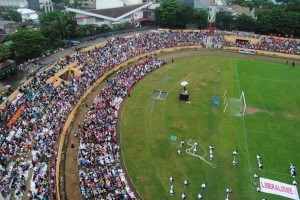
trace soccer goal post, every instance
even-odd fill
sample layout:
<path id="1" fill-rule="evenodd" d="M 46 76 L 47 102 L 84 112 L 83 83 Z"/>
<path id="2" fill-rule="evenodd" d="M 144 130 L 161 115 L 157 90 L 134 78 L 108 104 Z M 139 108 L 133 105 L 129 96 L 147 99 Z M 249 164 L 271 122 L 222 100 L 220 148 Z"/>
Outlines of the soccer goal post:
<path id="1" fill-rule="evenodd" d="M 223 112 L 230 116 L 241 116 L 245 115 L 246 109 L 246 101 L 244 91 L 241 92 L 240 98 L 228 98 L 227 95 L 227 91 L 225 91 L 223 96 L 224 102 L 224 108 Z"/>

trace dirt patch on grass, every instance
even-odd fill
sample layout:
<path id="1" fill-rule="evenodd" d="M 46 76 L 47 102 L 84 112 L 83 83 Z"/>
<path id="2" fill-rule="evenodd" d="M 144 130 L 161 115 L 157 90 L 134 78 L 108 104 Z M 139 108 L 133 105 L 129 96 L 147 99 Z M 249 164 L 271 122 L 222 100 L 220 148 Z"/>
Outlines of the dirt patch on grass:
<path id="1" fill-rule="evenodd" d="M 265 111 L 258 108 L 251 107 L 247 107 L 246 110 L 246 114 L 252 115 L 253 114 L 261 112 L 265 112 Z"/>
<path id="2" fill-rule="evenodd" d="M 297 113 L 288 112 L 284 113 L 284 115 L 285 117 L 290 119 L 294 119 L 298 118 L 298 117 Z"/>

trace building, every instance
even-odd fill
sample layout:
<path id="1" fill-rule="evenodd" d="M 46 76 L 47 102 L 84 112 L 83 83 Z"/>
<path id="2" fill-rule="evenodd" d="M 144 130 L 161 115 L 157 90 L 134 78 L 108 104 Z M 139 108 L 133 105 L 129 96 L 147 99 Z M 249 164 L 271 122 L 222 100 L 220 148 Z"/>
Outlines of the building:
<path id="1" fill-rule="evenodd" d="M 30 9 L 24 8 L 20 8 L 16 10 L 20 13 L 21 13 L 22 19 L 22 21 L 32 20 L 34 21 L 38 21 L 38 13 L 37 15 L 36 11 Z"/>
<path id="2" fill-rule="evenodd" d="M 255 17 L 254 8 L 251 12 L 249 7 L 243 7 L 239 5 L 234 5 L 236 4 L 228 6 L 229 10 L 230 11 L 234 14 L 233 15 L 237 17 L 243 14 L 244 14 L 251 17 L 255 19 Z"/>
<path id="3" fill-rule="evenodd" d="M 178 2 L 182 4 L 186 4 L 193 8 L 194 8 L 194 0 L 178 0 Z"/>
<path id="4" fill-rule="evenodd" d="M 96 0 L 96 9 L 100 9 L 115 8 L 125 6 L 135 5 L 143 3 L 150 2 L 150 0 L 108 0 Z"/>
<path id="5" fill-rule="evenodd" d="M 0 0 L 0 7 L 15 8 L 24 7 L 28 7 L 28 1 L 26 0 Z"/>
<path id="6" fill-rule="evenodd" d="M 14 8 L 12 9 L 23 8 L 28 8 L 32 10 L 39 10 L 44 8 L 44 5 L 52 5 L 52 1 L 50 0 L 0 0 L 0 12 L 6 12 L 4 11 Z"/>
<path id="7" fill-rule="evenodd" d="M 195 0 L 194 3 L 194 8 L 197 9 L 203 9 L 208 11 L 211 5 L 211 0 Z M 227 11 L 228 9 L 227 2 L 226 4 L 225 0 L 217 0 L 217 11 Z"/>
<path id="8" fill-rule="evenodd" d="M 11 74 L 17 71 L 17 67 L 15 62 L 11 60 L 7 60 L 7 61 L 0 63 L 0 80 L 5 78 Z"/>
<path id="9" fill-rule="evenodd" d="M 47 0 L 49 1 L 45 1 L 42 5 L 41 3 L 41 7 L 43 7 L 45 12 L 49 12 L 54 10 L 53 4 L 51 0 Z"/>
<path id="10" fill-rule="evenodd" d="M 34 10 L 39 10 L 40 8 L 40 4 L 39 0 L 28 0 L 28 8 Z"/>
<path id="11" fill-rule="evenodd" d="M 96 9 L 104 9 L 115 8 L 124 6 L 124 3 L 120 0 L 111 0 L 104 2 L 106 0 L 97 0 L 96 3 Z"/>
<path id="12" fill-rule="evenodd" d="M 7 35 L 8 34 L 13 33 L 17 31 L 19 29 L 19 25 L 15 22 L 11 22 L 9 23 L 8 23 L 4 25 L 4 29 Z"/>
<path id="13" fill-rule="evenodd" d="M 66 12 L 67 11 L 75 13 L 75 18 L 78 25 L 84 25 L 88 24 L 92 25 L 97 26 L 107 25 L 111 27 L 116 24 L 127 23 L 131 23 L 137 26 L 144 22 L 154 21 L 154 13 L 148 8 L 152 5 L 152 1 L 148 3 L 142 3 L 133 5 L 125 6 L 114 8 L 99 9 L 91 10 L 82 10 L 71 8 L 66 8 Z"/>
<path id="14" fill-rule="evenodd" d="M 12 21 L 10 21 L 0 20 L 0 33 L 4 33 L 5 34 L 6 33 L 5 26 L 6 25 L 10 23 L 12 23 Z"/>

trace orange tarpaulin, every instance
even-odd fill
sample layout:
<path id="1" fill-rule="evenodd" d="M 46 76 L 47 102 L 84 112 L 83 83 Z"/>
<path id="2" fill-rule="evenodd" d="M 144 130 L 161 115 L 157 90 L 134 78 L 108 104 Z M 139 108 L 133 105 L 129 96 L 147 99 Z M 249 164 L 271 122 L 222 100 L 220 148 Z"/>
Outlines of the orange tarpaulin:
<path id="1" fill-rule="evenodd" d="M 24 106 L 21 106 L 17 111 L 15 114 L 10 120 L 7 124 L 8 127 L 11 127 L 12 123 L 13 124 L 19 119 L 23 112 L 25 108 Z"/>

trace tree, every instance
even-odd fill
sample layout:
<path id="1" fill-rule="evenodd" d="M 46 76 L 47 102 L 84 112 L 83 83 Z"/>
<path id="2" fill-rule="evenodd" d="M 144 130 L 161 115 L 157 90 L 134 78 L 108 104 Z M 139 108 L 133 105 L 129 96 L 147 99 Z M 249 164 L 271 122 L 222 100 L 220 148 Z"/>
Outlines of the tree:
<path id="1" fill-rule="evenodd" d="M 178 2 L 175 0 L 166 0 L 161 3 L 160 7 L 157 7 L 155 10 L 155 14 L 157 23 L 162 27 L 175 28 L 178 23 L 177 20 L 178 19 L 177 17 L 180 11 L 180 7 Z"/>
<path id="2" fill-rule="evenodd" d="M 262 8 L 271 8 L 275 6 L 277 6 L 271 2 L 273 1 L 265 0 L 253 0 L 249 1 L 241 0 L 235 0 L 235 2 L 234 3 L 241 6 L 245 7 L 249 7 L 250 9 L 255 8 L 261 7 Z"/>
<path id="3" fill-rule="evenodd" d="M 298 12 L 290 11 L 286 11 L 286 10 L 284 5 L 276 7 L 275 7 L 271 9 L 264 10 L 263 12 L 258 12 L 257 15 L 257 31 L 260 33 L 266 34 L 270 33 L 275 34 L 281 34 L 282 36 L 289 35 L 300 36 L 300 13 Z"/>
<path id="4" fill-rule="evenodd" d="M 255 19 L 254 19 L 250 16 L 243 14 L 239 16 L 236 20 L 236 27 L 238 30 L 247 31 L 254 31 L 256 28 L 256 24 Z"/>
<path id="5" fill-rule="evenodd" d="M 64 39 L 68 38 L 72 36 L 75 36 L 75 22 L 73 19 L 73 15 L 70 13 L 66 13 L 59 11 L 50 11 L 52 12 L 42 13 L 39 17 L 40 27 L 41 31 L 48 39 L 48 43 L 52 48 L 57 47 L 57 46 L 63 38 Z"/>
<path id="6" fill-rule="evenodd" d="M 193 17 L 194 16 L 192 20 L 192 23 L 196 23 L 200 29 L 203 29 L 207 27 L 208 13 L 207 11 L 202 9 L 198 10 L 194 9 L 194 13 Z"/>
<path id="7" fill-rule="evenodd" d="M 300 0 L 299 1 L 298 3 L 293 2 L 289 2 L 284 5 L 283 5 L 285 13 L 286 12 L 292 12 L 290 11 L 295 12 L 300 12 Z"/>
<path id="8" fill-rule="evenodd" d="M 233 25 L 233 20 L 234 18 L 231 12 L 222 11 L 218 11 L 220 12 L 217 12 L 216 17 L 216 21 L 215 23 L 217 28 L 223 30 L 231 30 L 231 29 Z"/>
<path id="9" fill-rule="evenodd" d="M 20 13 L 15 10 L 9 10 L 8 13 L 3 15 L 3 19 L 5 20 L 19 22 L 17 21 L 22 21 L 22 18 L 21 13 Z"/>
<path id="10" fill-rule="evenodd" d="M 0 63 L 6 61 L 9 57 L 11 53 L 10 49 L 9 47 L 4 45 L 0 45 Z"/>
<path id="11" fill-rule="evenodd" d="M 21 58 L 27 58 L 25 59 L 37 57 L 41 55 L 43 51 L 47 48 L 46 43 L 46 39 L 42 33 L 38 30 L 30 30 L 22 29 L 17 32 L 9 36 L 9 40 L 12 40 L 13 43 L 11 47 L 15 49 L 16 57 Z"/>
<path id="12" fill-rule="evenodd" d="M 76 34 L 79 36 L 83 36 L 92 35 L 96 33 L 96 30 L 94 26 L 90 25 L 84 25 L 80 26 L 80 29 L 76 31 Z M 124 24 L 118 24 L 121 30 L 124 26 Z"/>
<path id="13" fill-rule="evenodd" d="M 193 8 L 187 4 L 182 4 L 179 9 L 176 18 L 174 20 L 177 28 L 185 28 L 185 27 L 187 23 L 191 23 L 195 13 Z"/>

